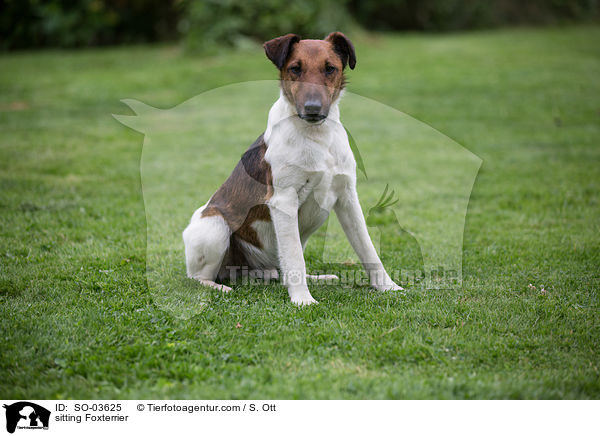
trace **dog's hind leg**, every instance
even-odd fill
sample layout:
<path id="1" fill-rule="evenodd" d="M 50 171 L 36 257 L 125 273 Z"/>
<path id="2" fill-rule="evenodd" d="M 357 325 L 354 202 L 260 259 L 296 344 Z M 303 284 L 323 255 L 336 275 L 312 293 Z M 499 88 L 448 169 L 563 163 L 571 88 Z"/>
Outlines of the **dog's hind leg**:
<path id="1" fill-rule="evenodd" d="M 204 285 L 228 292 L 232 288 L 215 282 L 218 273 L 228 248 L 231 235 L 230 229 L 222 216 L 218 215 L 203 217 L 198 213 L 195 213 L 190 223 L 183 233 L 183 238 L 185 246 L 187 276 L 198 281 Z"/>

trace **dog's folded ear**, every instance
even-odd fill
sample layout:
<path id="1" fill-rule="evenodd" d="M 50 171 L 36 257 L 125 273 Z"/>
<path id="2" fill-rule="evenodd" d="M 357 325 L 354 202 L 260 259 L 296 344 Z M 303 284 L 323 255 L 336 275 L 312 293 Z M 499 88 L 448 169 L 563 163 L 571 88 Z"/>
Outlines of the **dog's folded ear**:
<path id="1" fill-rule="evenodd" d="M 275 65 L 280 70 L 282 69 L 291 51 L 292 46 L 300 40 L 299 36 L 295 34 L 288 34 L 283 36 L 273 39 L 264 43 L 263 45 L 266 55 Z"/>
<path id="2" fill-rule="evenodd" d="M 341 59 L 344 67 L 345 68 L 347 64 L 351 69 L 354 69 L 356 62 L 356 58 L 355 51 L 354 47 L 352 43 L 343 33 L 339 32 L 332 32 L 324 39 L 332 44 L 335 51 Z"/>

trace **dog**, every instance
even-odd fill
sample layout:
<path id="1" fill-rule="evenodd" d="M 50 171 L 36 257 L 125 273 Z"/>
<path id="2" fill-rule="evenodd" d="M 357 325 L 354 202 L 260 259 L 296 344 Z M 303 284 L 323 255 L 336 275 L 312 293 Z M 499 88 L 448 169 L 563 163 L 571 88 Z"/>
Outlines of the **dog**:
<path id="1" fill-rule="evenodd" d="M 344 73 L 345 67 L 356 68 L 356 54 L 352 42 L 341 32 L 333 32 L 322 40 L 301 39 L 297 34 L 288 34 L 263 43 L 266 55 L 280 71 L 280 96 L 270 109 L 266 129 L 244 154 L 230 176 L 205 205 L 196 210 L 183 234 L 187 275 L 205 285 L 226 291 L 232 288 L 214 281 L 236 277 L 242 267 L 261 272 L 266 277 L 283 280 L 292 303 L 302 306 L 317 303 L 309 291 L 307 279 L 330 279 L 338 277 L 330 275 L 311 276 L 306 274 L 303 251 L 308 239 L 326 220 L 333 208 L 348 239 L 368 274 L 371 286 L 379 291 L 402 290 L 386 272 L 369 236 L 356 189 L 356 164 L 345 129 L 340 122 L 339 102 L 346 83 Z"/>

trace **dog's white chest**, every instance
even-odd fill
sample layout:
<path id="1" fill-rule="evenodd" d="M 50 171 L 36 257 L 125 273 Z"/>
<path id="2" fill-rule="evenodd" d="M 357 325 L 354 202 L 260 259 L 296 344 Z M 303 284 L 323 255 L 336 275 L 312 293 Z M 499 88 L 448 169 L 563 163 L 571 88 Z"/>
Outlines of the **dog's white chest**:
<path id="1" fill-rule="evenodd" d="M 347 150 L 344 149 L 344 137 L 340 135 L 330 135 L 335 142 L 320 144 L 307 139 L 301 143 L 293 142 L 271 142 L 265 156 L 271 167 L 275 193 L 279 190 L 293 189 L 297 194 L 297 207 L 299 208 L 310 199 L 317 202 L 322 209 L 330 211 L 336 200 L 340 184 L 339 180 L 345 178 L 349 180 L 353 178 L 355 173 L 355 164 L 346 139 Z"/>

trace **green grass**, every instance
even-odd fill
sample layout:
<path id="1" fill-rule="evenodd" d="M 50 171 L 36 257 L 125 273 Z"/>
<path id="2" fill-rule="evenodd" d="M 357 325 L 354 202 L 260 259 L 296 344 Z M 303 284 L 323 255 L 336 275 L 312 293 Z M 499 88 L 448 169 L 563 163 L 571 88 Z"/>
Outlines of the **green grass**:
<path id="1" fill-rule="evenodd" d="M 350 91 L 388 104 L 436 128 L 483 159 L 468 207 L 463 246 L 463 286 L 455 290 L 380 294 L 363 287 L 311 286 L 320 305 L 299 309 L 290 304 L 283 286 L 239 286 L 229 295 L 199 290 L 206 304 L 200 314 L 186 320 L 157 300 L 146 272 L 146 219 L 139 168 L 143 136 L 117 123 L 111 113 L 132 114 L 119 100 L 130 97 L 160 108 L 169 108 L 212 88 L 242 81 L 272 79 L 276 72 L 259 50 L 202 58 L 184 54 L 174 47 L 146 47 L 5 54 L 0 57 L 0 183 L 0 397 L 9 398 L 428 398 L 599 398 L 600 288 L 600 69 L 600 27 L 577 27 L 539 30 L 511 30 L 437 36 L 396 35 L 366 36 L 356 41 L 358 66 L 350 75 Z M 389 270 L 418 264 L 417 252 L 408 240 L 408 255 L 401 245 L 383 259 Z M 205 158 L 214 168 L 234 160 L 238 155 L 212 153 Z M 201 186 L 198 202 L 222 180 L 212 180 Z M 176 226 L 192 212 L 185 210 L 172 217 Z M 377 149 L 370 145 L 361 150 L 367 160 Z M 382 222 L 398 240 L 404 240 L 386 220 Z M 184 188 L 181 201 L 197 204 Z M 374 192 L 362 204 L 372 204 L 380 192 Z M 309 266 L 320 267 L 309 251 Z M 248 145 L 232 142 L 231 151 Z M 174 273 L 173 282 L 186 282 Z"/>

